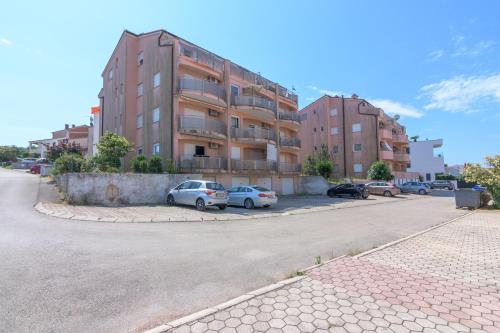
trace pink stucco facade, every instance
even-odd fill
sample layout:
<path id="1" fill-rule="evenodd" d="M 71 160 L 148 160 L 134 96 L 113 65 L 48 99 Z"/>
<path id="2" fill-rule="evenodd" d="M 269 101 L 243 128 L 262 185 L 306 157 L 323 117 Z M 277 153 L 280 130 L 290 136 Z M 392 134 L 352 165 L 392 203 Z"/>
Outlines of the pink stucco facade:
<path id="1" fill-rule="evenodd" d="M 135 151 L 125 158 L 125 167 L 129 167 L 131 159 L 139 153 L 147 156 L 158 155 L 165 161 L 172 160 L 179 172 L 191 172 L 202 173 L 205 178 L 219 181 L 228 187 L 242 183 L 265 185 L 281 193 L 293 193 L 297 188 L 297 177 L 300 173 L 298 97 L 278 84 L 163 30 L 138 35 L 125 31 L 122 35 L 102 74 L 104 87 L 99 95 L 101 108 L 100 127 L 102 132 L 111 131 L 124 136 L 134 144 Z"/>

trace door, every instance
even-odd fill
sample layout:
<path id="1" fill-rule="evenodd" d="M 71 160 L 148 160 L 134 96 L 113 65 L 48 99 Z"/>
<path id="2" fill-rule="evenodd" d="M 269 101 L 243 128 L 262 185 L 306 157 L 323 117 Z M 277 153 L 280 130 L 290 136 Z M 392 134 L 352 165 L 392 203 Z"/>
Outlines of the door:
<path id="1" fill-rule="evenodd" d="M 247 185 L 249 185 L 249 177 L 232 177 L 232 187 Z"/>
<path id="2" fill-rule="evenodd" d="M 190 181 L 187 181 L 179 185 L 173 193 L 175 202 L 178 203 L 182 204 L 186 204 L 186 192 L 189 187 L 190 187 L 191 183 Z"/>
<path id="3" fill-rule="evenodd" d="M 192 157 L 195 155 L 196 149 L 195 145 L 194 144 L 184 143 L 184 147 L 183 152 L 184 156 L 188 157 Z"/>
<path id="4" fill-rule="evenodd" d="M 293 178 L 282 178 L 282 194 L 285 195 L 289 195 L 294 194 L 294 182 Z"/>
<path id="5" fill-rule="evenodd" d="M 262 177 L 257 179 L 257 185 L 263 187 L 264 187 L 270 190 L 272 189 L 272 181 L 271 177 Z"/>
<path id="6" fill-rule="evenodd" d="M 191 181 L 190 184 L 189 188 L 188 188 L 182 192 L 184 192 L 183 199 L 184 201 L 185 199 L 185 203 L 191 205 L 195 205 L 197 199 L 200 193 L 200 189 L 202 185 L 202 183 L 195 181 Z"/>

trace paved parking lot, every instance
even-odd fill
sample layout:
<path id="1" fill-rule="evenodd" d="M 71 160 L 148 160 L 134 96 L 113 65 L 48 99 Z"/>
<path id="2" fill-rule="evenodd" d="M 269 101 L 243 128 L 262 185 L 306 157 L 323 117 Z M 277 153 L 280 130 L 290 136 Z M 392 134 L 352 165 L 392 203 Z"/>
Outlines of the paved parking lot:
<path id="1" fill-rule="evenodd" d="M 207 315 L 177 327 L 168 328 L 168 324 L 158 331 L 171 332 L 322 332 L 427 332 L 431 333 L 464 332 L 500 332 L 500 214 L 487 212 L 474 214 L 392 246 L 358 257 L 345 257 L 310 270 L 303 279 L 219 310 L 204 310 Z"/>

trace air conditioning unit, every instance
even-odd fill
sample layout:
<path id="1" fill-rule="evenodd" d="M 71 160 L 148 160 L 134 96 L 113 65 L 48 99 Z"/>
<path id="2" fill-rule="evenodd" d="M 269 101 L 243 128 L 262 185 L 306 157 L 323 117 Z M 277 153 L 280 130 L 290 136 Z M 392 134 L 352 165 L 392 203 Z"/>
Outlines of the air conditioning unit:
<path id="1" fill-rule="evenodd" d="M 209 143 L 209 148 L 213 149 L 217 149 L 219 148 L 219 144 L 212 142 Z"/>
<path id="2" fill-rule="evenodd" d="M 214 117 L 218 117 L 219 113 L 218 111 L 212 109 L 208 109 L 208 112 L 209 116 Z"/>

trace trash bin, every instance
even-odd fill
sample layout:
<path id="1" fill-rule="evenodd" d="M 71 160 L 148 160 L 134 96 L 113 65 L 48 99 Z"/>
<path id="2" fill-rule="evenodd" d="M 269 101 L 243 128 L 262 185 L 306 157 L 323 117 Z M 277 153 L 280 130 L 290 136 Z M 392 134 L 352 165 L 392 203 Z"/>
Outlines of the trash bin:
<path id="1" fill-rule="evenodd" d="M 481 205 L 481 193 L 480 191 L 476 191 L 472 189 L 467 188 L 463 188 L 455 191 L 455 196 L 456 208 L 467 207 L 465 208 L 475 209 L 479 208 Z"/>

